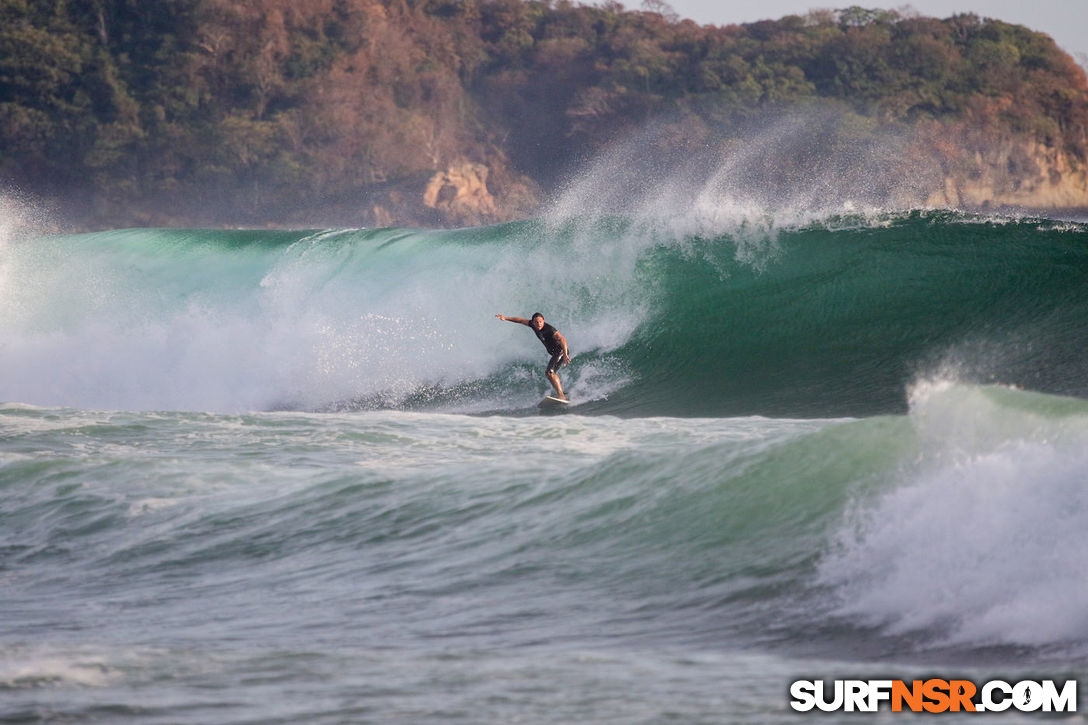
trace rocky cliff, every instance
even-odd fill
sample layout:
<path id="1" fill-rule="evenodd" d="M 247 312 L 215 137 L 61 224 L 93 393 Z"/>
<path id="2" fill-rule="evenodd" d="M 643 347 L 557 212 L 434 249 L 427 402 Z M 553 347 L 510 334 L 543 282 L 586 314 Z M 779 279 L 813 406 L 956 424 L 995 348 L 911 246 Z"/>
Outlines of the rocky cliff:
<path id="1" fill-rule="evenodd" d="M 962 138 L 960 144 L 941 146 L 938 160 L 942 173 L 924 202 L 927 206 L 956 208 L 970 210 L 1005 210 L 1077 213 L 1088 213 L 1088 165 L 1066 150 L 1029 138 L 1008 136 L 996 138 L 981 137 L 977 134 L 960 134 L 968 138 Z"/>

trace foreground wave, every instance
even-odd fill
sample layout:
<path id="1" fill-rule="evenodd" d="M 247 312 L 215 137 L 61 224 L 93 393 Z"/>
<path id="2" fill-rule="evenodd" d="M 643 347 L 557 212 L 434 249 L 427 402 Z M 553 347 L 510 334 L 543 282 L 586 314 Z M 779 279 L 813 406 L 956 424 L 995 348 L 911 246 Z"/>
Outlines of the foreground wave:
<path id="1" fill-rule="evenodd" d="M 1088 227 L 1079 224 L 917 212 L 823 219 L 777 228 L 772 221 L 748 221 L 712 234 L 629 218 L 528 222 L 453 232 L 398 230 L 304 232 L 139 230 L 11 241 L 0 247 L 0 301 L 7 312 L 0 323 L 0 400 L 93 408 L 235 411 L 395 408 L 455 412 L 511 412 L 528 409 L 545 389 L 538 343 L 494 322 L 493 314 L 541 311 L 567 335 L 575 355 L 566 386 L 587 413 L 688 416 L 748 415 L 831 416 L 903 412 L 910 383 L 937 374 L 969 381 L 1010 383 L 1057 394 L 1088 395 L 1088 296 Z"/>
<path id="2" fill-rule="evenodd" d="M 246 415 L 99 413 L 11 406 L 0 409 L 5 451 L 0 480 L 5 502 L 4 557 L 9 604 L 23 611 L 27 637 L 74 616 L 68 626 L 93 627 L 100 617 L 125 616 L 124 625 L 246 637 L 242 621 L 269 616 L 302 597 L 316 637 L 352 636 L 316 623 L 348 617 L 357 636 L 412 648 L 438 638 L 472 647 L 553 641 L 731 648 L 756 645 L 841 657 L 878 657 L 893 646 L 902 658 L 936 650 L 968 661 L 995 647 L 1015 648 L 1017 661 L 1086 654 L 1088 627 L 1083 550 L 1088 543 L 1088 497 L 1082 478 L 1088 467 L 1088 402 L 1000 388 L 939 384 L 918 385 L 909 415 L 854 420 L 534 418 L 467 417 L 389 412 L 352 416 L 295 413 Z M 65 593 L 52 608 L 39 606 L 52 592 Z M 98 603 L 72 613 L 66 602 Z"/>

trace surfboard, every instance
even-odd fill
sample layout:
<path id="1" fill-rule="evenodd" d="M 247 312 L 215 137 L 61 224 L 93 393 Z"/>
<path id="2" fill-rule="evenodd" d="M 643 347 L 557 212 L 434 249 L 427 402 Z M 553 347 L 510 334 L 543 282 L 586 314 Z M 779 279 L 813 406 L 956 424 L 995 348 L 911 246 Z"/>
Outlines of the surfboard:
<path id="1" fill-rule="evenodd" d="M 551 396 L 545 396 L 537 406 L 542 410 L 561 410 L 567 408 L 569 405 L 569 400 L 564 400 Z"/>

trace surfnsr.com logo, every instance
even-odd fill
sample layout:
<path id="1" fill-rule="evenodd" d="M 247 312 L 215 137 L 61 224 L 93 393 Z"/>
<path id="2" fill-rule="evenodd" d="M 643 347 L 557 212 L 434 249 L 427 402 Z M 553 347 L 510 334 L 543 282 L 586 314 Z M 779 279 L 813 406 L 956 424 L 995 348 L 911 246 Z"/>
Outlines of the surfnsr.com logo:
<path id="1" fill-rule="evenodd" d="M 901 680 L 834 680 L 831 684 L 821 680 L 801 680 L 793 682 L 790 688 L 791 708 L 800 712 L 819 711 L 877 712 L 885 702 L 894 713 L 903 711 L 936 713 L 955 712 L 1002 712 L 1012 709 L 1024 712 L 1077 712 L 1077 680 L 1066 681 L 1060 686 L 1053 680 L 1009 682 L 994 679 L 979 686 L 968 680 L 948 680 L 933 678 L 908 682 Z"/>

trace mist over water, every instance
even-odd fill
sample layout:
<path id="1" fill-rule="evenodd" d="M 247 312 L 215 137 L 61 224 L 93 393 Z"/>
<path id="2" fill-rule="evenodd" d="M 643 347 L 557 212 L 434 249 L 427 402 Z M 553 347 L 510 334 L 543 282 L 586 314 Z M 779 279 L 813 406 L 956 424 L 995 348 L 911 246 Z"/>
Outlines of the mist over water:
<path id="1" fill-rule="evenodd" d="M 909 130 L 891 127 L 878 128 L 836 106 L 775 112 L 747 121 L 724 137 L 705 128 L 702 133 L 684 131 L 663 121 L 648 124 L 637 132 L 619 140 L 579 172 L 549 208 L 547 219 L 590 218 L 611 214 L 635 219 L 639 227 L 654 227 L 673 237 L 718 237 L 726 234 L 760 248 L 776 230 L 794 228 L 846 214 L 854 218 L 870 215 L 877 218 L 891 211 L 915 209 L 935 180 L 935 165 L 909 151 L 915 138 Z"/>

